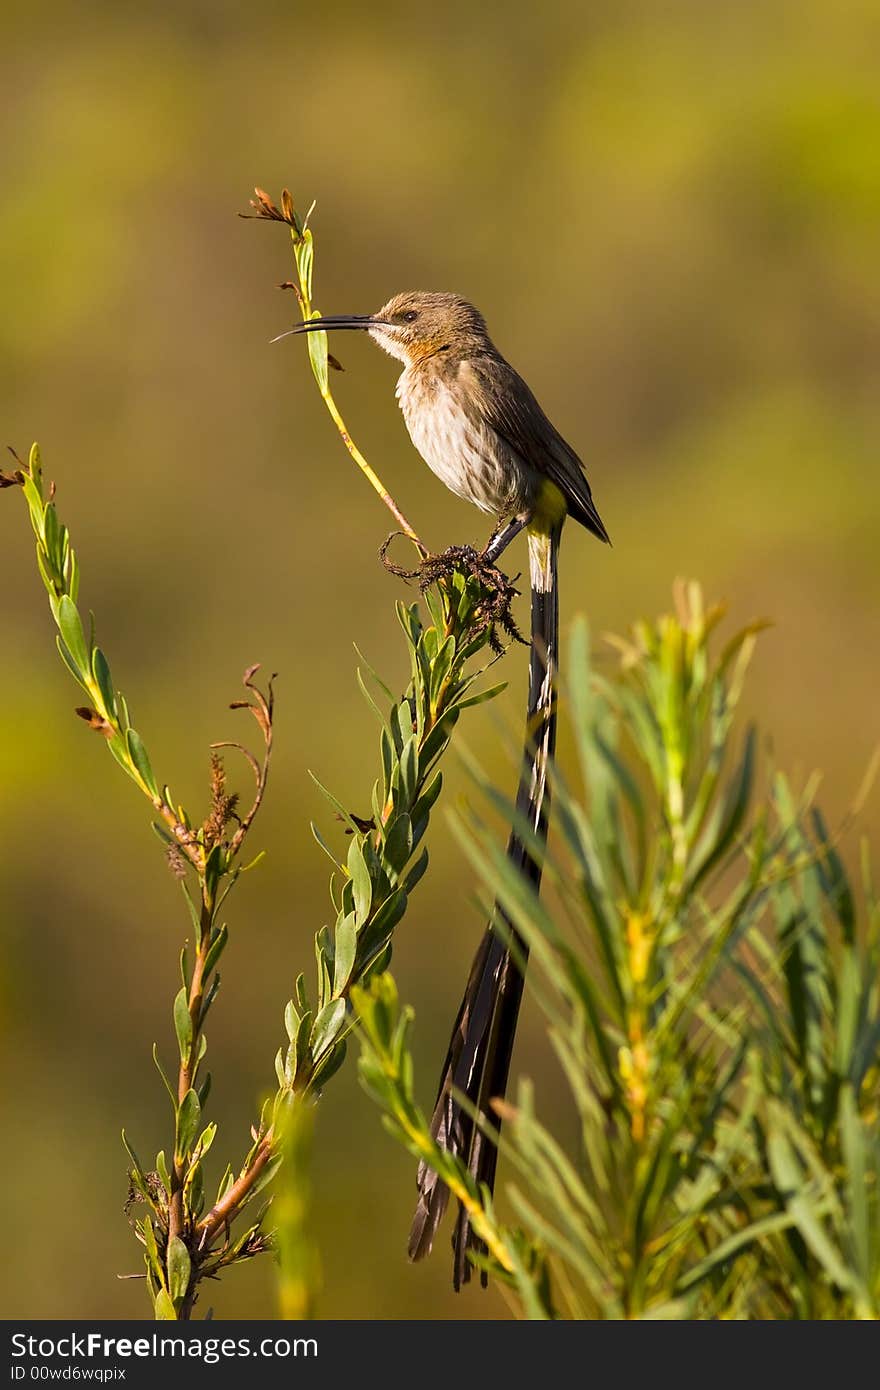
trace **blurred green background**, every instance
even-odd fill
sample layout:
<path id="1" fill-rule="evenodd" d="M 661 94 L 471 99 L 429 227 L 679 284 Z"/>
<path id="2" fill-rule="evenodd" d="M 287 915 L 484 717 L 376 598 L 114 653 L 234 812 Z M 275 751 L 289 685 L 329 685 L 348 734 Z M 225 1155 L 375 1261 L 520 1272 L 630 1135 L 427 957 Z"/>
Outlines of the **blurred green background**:
<path id="1" fill-rule="evenodd" d="M 392 603 L 400 591 L 375 558 L 389 520 L 348 460 L 314 390 L 301 341 L 267 342 L 292 321 L 295 304 L 272 287 L 291 273 L 284 230 L 236 219 L 256 181 L 276 195 L 287 182 L 301 211 L 316 197 L 316 303 L 325 312 L 372 310 L 401 288 L 456 289 L 482 306 L 495 338 L 584 457 L 615 548 L 608 552 L 572 527 L 563 551 L 563 621 L 585 609 L 598 633 L 665 606 L 675 574 L 696 575 L 742 619 L 767 613 L 778 625 L 763 638 L 748 699 L 788 770 L 823 767 L 829 815 L 846 810 L 878 735 L 880 568 L 877 563 L 880 160 L 877 0 L 695 0 L 667 5 L 645 0 L 423 6 L 182 0 L 155 7 L 6 1 L 0 37 L 4 137 L 0 146 L 0 389 L 4 443 L 39 440 L 84 569 L 83 595 L 160 774 L 193 808 L 204 805 L 208 741 L 244 732 L 226 707 L 248 662 L 279 670 L 276 765 L 257 837 L 269 859 L 235 894 L 223 990 L 208 1027 L 219 1157 L 239 1163 L 258 1096 L 270 1086 L 283 1004 L 326 916 L 326 863 L 308 833 L 312 815 L 334 832 L 308 767 L 354 806 L 365 805 L 376 762 L 374 724 L 355 687 L 353 640 L 395 686 L 405 677 Z M 171 1056 L 170 1006 L 184 925 L 178 895 L 139 798 L 71 711 L 77 695 L 57 656 L 20 497 L 0 494 L 3 667 L 0 790 L 5 1251 L 0 1301 L 4 1317 L 147 1316 L 144 1289 L 115 1277 L 141 1265 L 126 1223 L 122 1123 L 143 1155 L 167 1142 L 169 1112 L 149 1055 L 153 1039 Z M 329 1088 L 319 1119 L 314 1226 L 325 1266 L 321 1313 L 335 1317 L 506 1317 L 496 1292 L 451 1294 L 446 1243 L 419 1269 L 404 1261 L 414 1166 L 386 1136 L 350 1065 Z M 394 963 L 402 994 L 416 1005 L 421 1092 L 427 1105 L 481 920 L 441 815 L 432 830 L 432 866 L 400 934 Z M 333 384 L 356 438 L 431 545 L 484 538 L 485 521 L 444 491 L 411 449 L 393 398 L 395 366 L 364 339 L 334 344 L 347 369 Z M 464 737 L 510 786 L 503 729 L 515 726 L 524 680 L 524 653 L 511 652 L 504 708 L 474 714 Z M 212 1298 L 218 1317 L 273 1314 L 273 1267 L 267 1258 L 227 1277 Z M 536 1077 L 545 1114 L 563 1101 L 535 1019 L 527 1009 L 517 1063 Z M 877 830 L 877 795 L 861 822 Z"/>

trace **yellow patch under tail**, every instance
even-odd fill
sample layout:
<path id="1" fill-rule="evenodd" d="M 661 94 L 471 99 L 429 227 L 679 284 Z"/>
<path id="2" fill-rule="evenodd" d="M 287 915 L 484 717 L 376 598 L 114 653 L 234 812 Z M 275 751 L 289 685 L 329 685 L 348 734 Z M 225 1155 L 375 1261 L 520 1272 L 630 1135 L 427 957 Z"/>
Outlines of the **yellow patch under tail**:
<path id="1" fill-rule="evenodd" d="M 559 530 L 567 514 L 567 504 L 562 492 L 550 479 L 544 479 L 541 484 L 528 531 L 531 582 L 533 589 L 542 592 L 549 592 L 555 580 L 555 553 Z"/>
<path id="2" fill-rule="evenodd" d="M 542 480 L 534 505 L 529 529 L 544 532 L 548 532 L 556 527 L 564 520 L 568 510 L 566 499 L 560 488 L 548 478 Z"/>

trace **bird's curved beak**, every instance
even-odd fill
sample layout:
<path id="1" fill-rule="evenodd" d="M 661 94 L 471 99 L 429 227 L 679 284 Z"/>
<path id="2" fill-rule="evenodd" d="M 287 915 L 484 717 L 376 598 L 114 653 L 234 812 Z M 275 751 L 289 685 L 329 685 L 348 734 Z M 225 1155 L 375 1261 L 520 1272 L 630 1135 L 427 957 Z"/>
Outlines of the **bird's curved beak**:
<path id="1" fill-rule="evenodd" d="M 302 322 L 269 341 L 274 343 L 290 335 L 315 331 L 326 331 L 338 329 L 356 329 L 367 330 L 373 327 L 382 326 L 387 322 L 372 315 L 333 315 L 313 318 Z"/>

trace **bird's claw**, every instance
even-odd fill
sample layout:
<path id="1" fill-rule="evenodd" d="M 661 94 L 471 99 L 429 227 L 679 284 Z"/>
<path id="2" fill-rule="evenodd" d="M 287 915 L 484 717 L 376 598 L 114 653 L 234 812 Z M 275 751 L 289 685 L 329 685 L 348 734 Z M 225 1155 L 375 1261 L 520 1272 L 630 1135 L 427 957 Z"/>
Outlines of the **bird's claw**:
<path id="1" fill-rule="evenodd" d="M 484 553 L 469 545 L 455 545 L 438 554 L 428 554 L 416 569 L 407 570 L 394 564 L 388 559 L 387 550 L 394 536 L 390 536 L 379 552 L 382 562 L 391 573 L 400 578 L 417 581 L 422 594 L 434 584 L 450 578 L 457 571 L 473 577 L 479 584 L 481 592 L 478 607 L 480 625 L 490 631 L 490 644 L 497 653 L 502 649 L 494 630 L 499 626 L 512 640 L 529 645 L 517 627 L 512 611 L 513 600 L 521 593 L 514 585 L 518 575 L 512 580 Z"/>

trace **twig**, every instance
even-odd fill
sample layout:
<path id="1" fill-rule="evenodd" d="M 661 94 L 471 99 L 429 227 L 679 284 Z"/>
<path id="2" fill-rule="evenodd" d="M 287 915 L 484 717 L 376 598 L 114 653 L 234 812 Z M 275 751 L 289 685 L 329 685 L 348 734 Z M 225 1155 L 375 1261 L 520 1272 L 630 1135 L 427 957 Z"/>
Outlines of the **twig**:
<path id="1" fill-rule="evenodd" d="M 427 557 L 428 551 L 390 493 L 354 442 L 336 404 L 329 386 L 327 341 L 326 332 L 309 334 L 309 349 L 312 368 L 320 393 L 347 450 L 356 464 L 393 516 L 401 529 L 412 542 L 423 559 Z M 282 193 L 282 209 L 276 207 L 266 192 L 258 187 L 250 204 L 255 210 L 254 214 L 239 213 L 240 217 L 283 223 L 289 226 L 297 268 L 298 286 L 287 281 L 282 288 L 294 288 L 304 322 L 315 316 L 312 299 L 313 242 L 306 222 L 301 222 L 294 209 L 291 195 L 286 188 Z"/>

